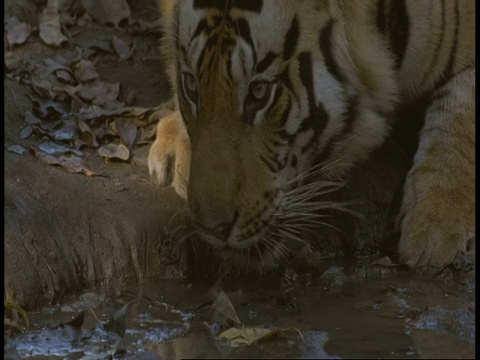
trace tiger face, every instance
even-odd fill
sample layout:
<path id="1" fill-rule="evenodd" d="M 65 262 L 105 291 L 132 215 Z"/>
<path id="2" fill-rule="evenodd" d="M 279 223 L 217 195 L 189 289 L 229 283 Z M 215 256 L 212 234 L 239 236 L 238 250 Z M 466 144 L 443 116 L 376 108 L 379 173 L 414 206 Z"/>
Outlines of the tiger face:
<path id="1" fill-rule="evenodd" d="M 340 10 L 336 1 L 202 1 L 182 0 L 173 7 L 167 40 L 173 61 L 172 76 L 175 83 L 179 109 L 191 143 L 191 159 L 188 186 L 188 201 L 193 219 L 203 237 L 216 246 L 228 249 L 271 248 L 275 238 L 284 235 L 297 238 L 299 226 L 314 222 L 314 212 L 323 206 L 313 198 L 326 188 L 324 182 L 298 187 L 315 161 L 335 165 L 321 171 L 324 179 L 339 175 L 381 143 L 389 127 L 387 115 L 392 109 L 397 88 L 390 80 L 392 62 L 381 46 L 381 39 L 368 33 L 368 29 L 347 35 L 346 23 L 335 17 Z M 359 4 L 349 6 L 347 1 L 347 9 L 361 21 L 368 9 Z M 353 49 L 363 48 L 362 54 Z"/>

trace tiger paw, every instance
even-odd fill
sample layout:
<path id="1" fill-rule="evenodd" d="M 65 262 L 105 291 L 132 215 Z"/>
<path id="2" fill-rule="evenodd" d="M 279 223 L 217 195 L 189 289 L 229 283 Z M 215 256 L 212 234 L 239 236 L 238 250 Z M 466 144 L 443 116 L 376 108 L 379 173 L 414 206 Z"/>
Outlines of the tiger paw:
<path id="1" fill-rule="evenodd" d="M 457 197 L 451 195 L 459 193 L 454 192 L 449 194 L 443 192 L 435 195 L 430 192 L 430 196 L 418 199 L 407 192 L 407 199 L 404 198 L 403 211 L 403 219 L 401 225 L 401 236 L 399 244 L 399 251 L 400 261 L 412 267 L 429 265 L 439 267 L 452 264 L 459 254 L 475 254 L 475 228 L 474 211 L 468 204 L 456 202 Z"/>
<path id="2" fill-rule="evenodd" d="M 148 157 L 148 162 L 149 172 L 154 181 L 162 185 L 167 185 L 171 183 L 178 195 L 185 199 L 187 198 L 187 185 L 189 176 L 190 156 L 190 142 L 181 116 L 179 111 L 175 111 L 169 115 L 162 118 L 157 125 L 157 129 L 156 138 L 150 149 Z"/>
<path id="3" fill-rule="evenodd" d="M 433 224 L 416 225 L 416 228 L 406 231 L 401 237 L 399 245 L 399 249 L 400 261 L 412 267 L 428 265 L 438 267 L 453 263 L 458 254 L 470 253 L 474 247 L 475 238 L 473 233 L 470 234 L 454 224 L 437 223 Z"/>

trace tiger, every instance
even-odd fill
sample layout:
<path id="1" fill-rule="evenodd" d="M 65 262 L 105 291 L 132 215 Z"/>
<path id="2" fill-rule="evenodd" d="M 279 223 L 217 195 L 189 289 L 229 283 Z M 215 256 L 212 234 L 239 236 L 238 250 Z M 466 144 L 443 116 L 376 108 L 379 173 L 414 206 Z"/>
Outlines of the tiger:
<path id="1" fill-rule="evenodd" d="M 329 190 L 336 180 L 346 178 L 351 170 L 385 142 L 395 125 L 405 120 L 395 117 L 399 109 L 424 98 L 426 106 L 413 163 L 406 177 L 397 222 L 400 233 L 398 256 L 400 263 L 412 267 L 441 267 L 452 263 L 458 254 L 474 254 L 475 248 L 475 34 L 475 2 L 470 0 L 254 0 L 178 0 L 160 2 L 164 31 L 161 46 L 172 88 L 175 111 L 158 123 L 156 137 L 148 153 L 149 172 L 156 182 L 166 185 L 170 182 L 178 194 L 186 200 L 196 231 L 221 254 L 257 253 L 273 262 L 284 253 L 282 238 L 299 238 L 298 228 L 281 225 L 297 218 L 299 226 L 313 222 L 322 203 L 317 197 Z M 309 173 L 321 174 L 320 181 L 303 182 Z"/>

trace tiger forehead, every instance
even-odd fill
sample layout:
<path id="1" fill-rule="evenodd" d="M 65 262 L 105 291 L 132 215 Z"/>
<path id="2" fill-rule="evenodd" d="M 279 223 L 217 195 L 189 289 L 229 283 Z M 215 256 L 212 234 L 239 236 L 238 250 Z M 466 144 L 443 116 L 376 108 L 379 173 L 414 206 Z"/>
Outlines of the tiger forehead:
<path id="1" fill-rule="evenodd" d="M 299 9 L 297 2 L 288 0 L 260 1 L 236 0 L 215 0 L 189 1 L 184 0 L 177 4 L 177 23 L 179 27 L 181 46 L 189 47 L 198 37 L 204 36 L 208 37 L 214 32 L 222 31 L 224 37 L 228 35 L 232 40 L 242 36 L 248 42 L 248 37 L 255 38 L 255 45 L 277 43 L 282 38 L 280 34 L 288 27 L 292 19 Z"/>

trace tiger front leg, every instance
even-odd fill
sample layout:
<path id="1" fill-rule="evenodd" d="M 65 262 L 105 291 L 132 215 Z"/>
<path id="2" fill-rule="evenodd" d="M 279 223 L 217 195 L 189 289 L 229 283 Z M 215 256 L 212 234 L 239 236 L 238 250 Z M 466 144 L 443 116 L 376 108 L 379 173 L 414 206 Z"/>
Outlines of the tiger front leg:
<path id="1" fill-rule="evenodd" d="M 399 254 L 401 262 L 413 266 L 420 266 L 424 265 L 441 266 L 452 263 L 458 252 L 474 253 L 475 249 L 475 100 L 475 68 L 470 68 L 457 75 L 435 93 L 426 114 L 425 124 L 421 132 L 419 147 L 415 155 L 413 167 L 407 175 L 401 212 L 401 236 L 399 244 Z"/>
<path id="2" fill-rule="evenodd" d="M 148 162 L 149 172 L 155 181 L 162 185 L 167 185 L 171 178 L 171 183 L 178 195 L 187 200 L 187 185 L 189 177 L 191 151 L 189 138 L 184 125 L 183 120 L 179 111 L 176 111 L 171 114 L 162 118 L 159 122 L 157 126 L 156 138 L 150 149 L 148 157 Z"/>

